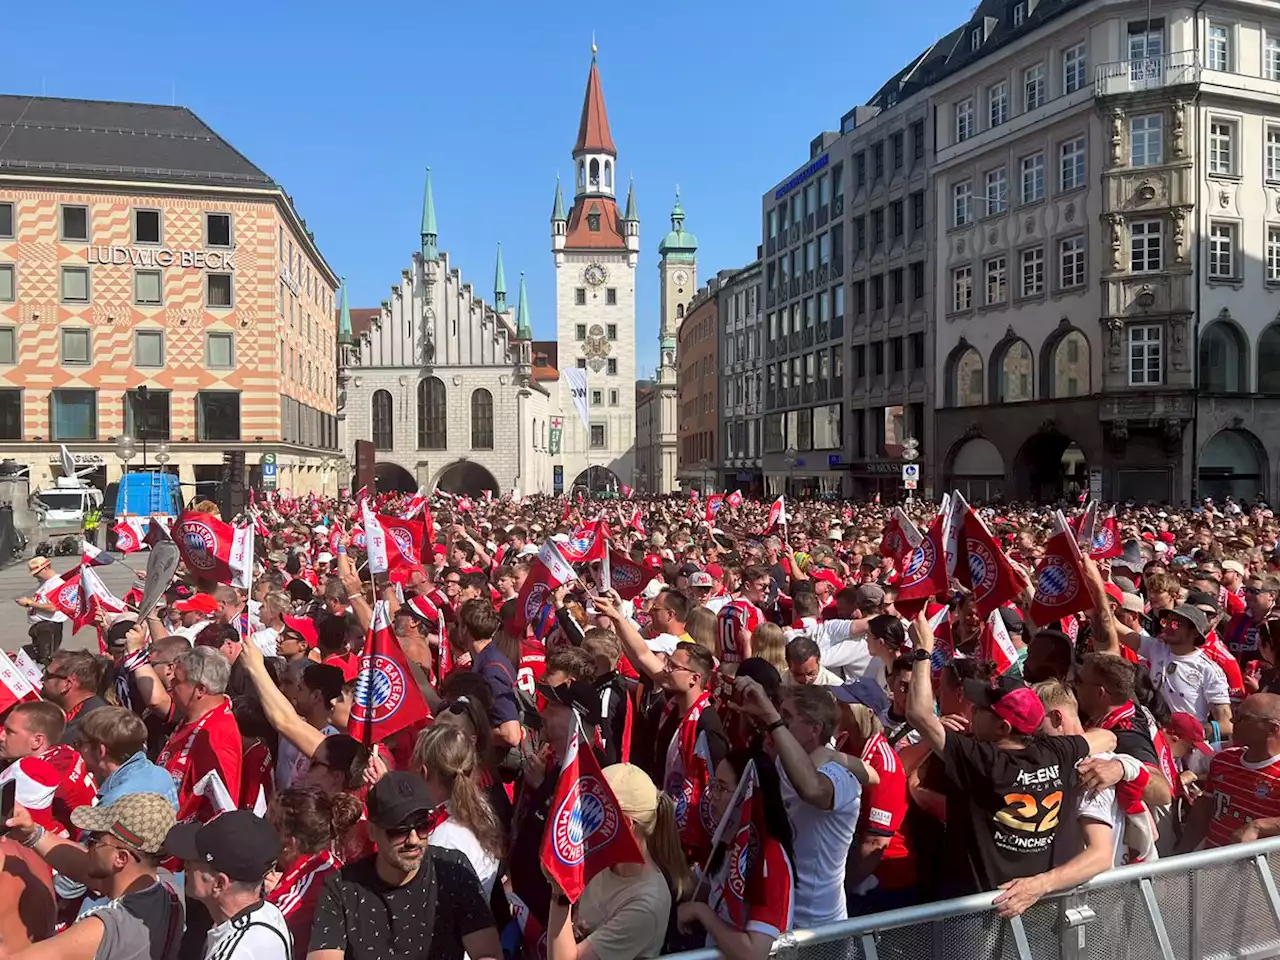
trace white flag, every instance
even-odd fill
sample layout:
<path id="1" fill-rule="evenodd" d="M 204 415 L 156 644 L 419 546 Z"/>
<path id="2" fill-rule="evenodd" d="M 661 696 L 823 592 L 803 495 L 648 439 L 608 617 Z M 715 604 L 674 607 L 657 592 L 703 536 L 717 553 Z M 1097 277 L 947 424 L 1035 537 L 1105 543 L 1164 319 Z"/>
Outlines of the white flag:
<path id="1" fill-rule="evenodd" d="M 362 515 L 362 524 L 365 534 L 368 565 L 371 574 L 388 573 L 388 563 L 386 533 L 381 523 L 368 505 L 368 501 L 364 499 L 361 503 Z"/>
<path id="2" fill-rule="evenodd" d="M 606 593 L 612 589 L 611 580 L 611 572 L 610 551 L 607 545 L 601 560 L 600 571 L 600 584 L 599 588 L 602 593 Z"/>
<path id="3" fill-rule="evenodd" d="M 235 529 L 229 561 L 232 572 L 231 586 L 246 590 L 251 590 L 253 574 L 255 529 L 253 523 L 249 523 Z"/>
<path id="4" fill-rule="evenodd" d="M 569 387 L 571 396 L 584 428 L 589 430 L 589 418 L 587 388 L 587 373 L 585 369 L 573 367 L 561 371 L 561 375 Z"/>

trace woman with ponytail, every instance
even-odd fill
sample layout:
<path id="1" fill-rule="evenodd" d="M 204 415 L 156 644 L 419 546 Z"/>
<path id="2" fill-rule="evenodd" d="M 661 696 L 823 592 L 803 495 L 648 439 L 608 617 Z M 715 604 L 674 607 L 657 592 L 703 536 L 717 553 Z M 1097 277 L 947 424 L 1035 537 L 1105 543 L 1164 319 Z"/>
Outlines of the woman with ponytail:
<path id="1" fill-rule="evenodd" d="M 663 952 L 673 902 L 684 898 L 692 889 L 689 868 L 683 852 L 672 799 L 659 791 L 647 774 L 632 764 L 615 764 L 604 768 L 604 775 L 640 845 L 646 863 L 622 863 L 592 877 L 576 906 L 575 923 L 570 923 L 570 901 L 554 882 L 547 932 L 547 960 L 592 960 L 597 957 L 620 960 L 656 957 Z M 580 943 L 575 936 L 575 927 L 586 934 Z"/>
<path id="2" fill-rule="evenodd" d="M 268 876 L 266 900 L 280 909 L 293 936 L 294 956 L 304 957 L 307 952 L 318 898 L 328 874 L 342 866 L 334 851 L 334 845 L 362 817 L 362 803 L 349 793 L 337 792 L 331 795 L 316 786 L 298 786 L 281 791 L 273 797 L 267 809 L 266 818 L 277 830 L 281 842 L 277 865 L 279 872 Z"/>
<path id="3" fill-rule="evenodd" d="M 455 849 L 467 858 L 480 881 L 487 898 L 491 894 L 505 842 L 502 826 L 479 784 L 476 751 L 470 737 L 458 727 L 436 723 L 420 734 L 413 753 L 412 768 L 421 771 L 432 799 L 437 806 L 428 835 L 430 846 Z"/>

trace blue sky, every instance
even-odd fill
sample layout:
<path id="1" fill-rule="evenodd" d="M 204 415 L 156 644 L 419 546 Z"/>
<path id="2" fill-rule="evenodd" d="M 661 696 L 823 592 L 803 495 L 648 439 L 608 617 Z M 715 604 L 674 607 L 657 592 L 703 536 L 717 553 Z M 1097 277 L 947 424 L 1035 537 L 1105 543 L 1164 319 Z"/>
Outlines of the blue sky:
<path id="1" fill-rule="evenodd" d="M 527 274 L 536 337 L 554 338 L 554 281 L 548 225 L 557 171 L 567 182 L 594 32 L 621 178 L 634 175 L 641 218 L 642 253 L 638 277 L 638 372 L 647 376 L 657 359 L 657 251 L 679 183 L 689 229 L 699 237 L 699 278 L 752 261 L 760 238 L 760 196 L 806 159 L 809 140 L 821 131 L 837 129 L 841 114 L 870 95 L 914 54 L 968 16 L 969 0 L 915 0 L 905 25 L 898 4 L 848 0 L 803 9 L 755 0 L 653 0 L 640 4 L 554 4 L 539 0 L 429 4 L 382 0 L 361 3 L 223 0 L 215 4 L 120 5 L 72 0 L 58 4 L 57 15 L 88 48 L 83 56 L 58 55 L 49 45 L 49 5 L 13 3 L 5 14 L 7 33 L 31 42 L 9 43 L 0 64 L 0 89 L 7 93 L 161 102 L 187 105 L 290 191 L 335 271 L 347 277 L 354 306 L 374 306 L 385 297 L 418 244 L 423 169 L 433 167 L 441 244 L 464 274 L 491 298 L 495 247 L 501 239 L 513 299 L 521 270 Z"/>

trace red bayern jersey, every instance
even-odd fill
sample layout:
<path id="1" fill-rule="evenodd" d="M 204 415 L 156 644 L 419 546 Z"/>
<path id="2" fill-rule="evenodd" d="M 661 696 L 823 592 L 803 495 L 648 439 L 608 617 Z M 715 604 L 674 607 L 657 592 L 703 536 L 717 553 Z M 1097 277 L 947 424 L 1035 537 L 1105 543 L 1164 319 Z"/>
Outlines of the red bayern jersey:
<path id="1" fill-rule="evenodd" d="M 735 885 L 734 878 L 723 875 L 733 873 L 732 869 L 723 871 L 710 898 L 722 920 L 735 926 L 741 921 L 733 914 L 738 901 L 746 908 L 746 932 L 758 933 L 776 939 L 791 928 L 793 919 L 795 877 L 793 864 L 781 844 L 771 836 L 765 836 L 762 845 L 760 865 L 740 890 L 727 888 Z"/>
<path id="2" fill-rule="evenodd" d="M 256 810 L 260 808 L 264 810 L 274 794 L 275 783 L 274 774 L 274 760 L 267 744 L 260 740 L 255 740 L 244 753 L 242 763 L 241 789 L 238 803 L 239 809 Z"/>
<path id="3" fill-rule="evenodd" d="M 96 801 L 98 791 L 93 776 L 87 771 L 83 758 L 77 749 L 69 745 L 59 744 L 39 755 L 58 772 L 58 783 L 54 793 L 51 811 L 55 820 L 65 828 L 70 836 L 77 836 L 77 829 L 71 824 L 70 814 L 78 806 L 93 805 Z"/>
<path id="4" fill-rule="evenodd" d="M 185 723 L 173 732 L 157 759 L 157 764 L 169 771 L 175 782 L 179 799 L 178 821 L 197 820 L 204 823 L 213 817 L 215 810 L 207 800 L 193 791 L 207 774 L 216 770 L 231 797 L 240 797 L 243 743 L 228 699 L 194 721 Z"/>
<path id="5" fill-rule="evenodd" d="M 527 637 L 521 639 L 520 661 L 517 673 L 516 687 L 531 697 L 536 695 L 536 684 L 541 682 L 546 670 L 546 647 L 541 641 Z"/>
<path id="6" fill-rule="evenodd" d="M 1244 699 L 1245 694 L 1243 683 L 1243 677 L 1239 661 L 1231 653 L 1215 631 L 1210 631 L 1209 635 L 1201 649 L 1212 661 L 1222 668 L 1227 680 L 1230 697 L 1234 700 Z"/>
<path id="7" fill-rule="evenodd" d="M 914 883 L 914 871 L 908 861 L 912 858 L 902 829 L 908 806 L 908 792 L 907 773 L 895 750 L 880 732 L 868 739 L 859 758 L 879 775 L 879 784 L 865 789 L 859 818 L 858 835 L 870 834 L 891 837 L 889 845 L 882 854 L 881 865 L 876 872 L 877 878 L 884 870 L 885 876 L 880 883 L 888 889 L 899 889 Z"/>
<path id="8" fill-rule="evenodd" d="M 728 664 L 736 664 L 747 658 L 749 638 L 765 619 L 762 611 L 754 604 L 748 600 L 740 597 L 732 600 L 723 607 L 718 616 L 718 633 L 720 644 L 721 661 Z"/>
<path id="9" fill-rule="evenodd" d="M 1233 843 L 1233 834 L 1247 823 L 1255 820 L 1280 816 L 1280 758 L 1272 757 L 1260 764 L 1252 764 L 1244 759 L 1245 748 L 1234 747 L 1221 751 L 1212 758 L 1201 802 L 1214 803 L 1214 812 L 1207 835 L 1207 847 L 1216 847 Z"/>
<path id="10" fill-rule="evenodd" d="M 341 863 L 331 851 L 327 849 L 316 854 L 305 855 L 284 872 L 276 886 L 265 898 L 267 902 L 274 904 L 280 910 L 293 937 L 294 956 L 306 956 L 319 897 L 327 877 L 331 872 L 340 869 Z"/>

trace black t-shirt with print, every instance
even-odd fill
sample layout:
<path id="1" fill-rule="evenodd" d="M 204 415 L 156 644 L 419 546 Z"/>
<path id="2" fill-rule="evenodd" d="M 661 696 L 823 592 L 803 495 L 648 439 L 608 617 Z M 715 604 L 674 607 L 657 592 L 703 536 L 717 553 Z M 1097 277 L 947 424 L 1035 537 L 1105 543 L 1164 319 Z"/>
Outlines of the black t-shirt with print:
<path id="1" fill-rule="evenodd" d="M 435 960 L 464 960 L 463 936 L 492 927 L 493 919 L 478 878 L 463 855 L 454 850 L 428 847 L 419 871 L 408 884 L 392 887 L 377 877 L 375 853 L 328 874 L 317 905 L 310 946 L 310 951 L 341 950 L 348 960 L 390 960 L 394 958 L 431 958 Z M 433 899 L 435 909 L 427 909 Z"/>
<path id="2" fill-rule="evenodd" d="M 1076 763 L 1089 754 L 1088 742 L 1081 736 L 1032 737 L 1022 749 L 1004 749 L 949 730 L 942 758 L 947 806 L 944 883 L 943 895 L 950 897 L 992 890 L 1008 880 L 1040 874 L 1053 866 L 1053 847 L 1062 815 L 1073 816 L 1076 791 Z"/>

